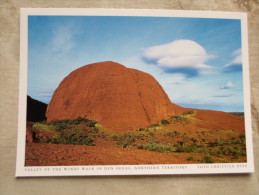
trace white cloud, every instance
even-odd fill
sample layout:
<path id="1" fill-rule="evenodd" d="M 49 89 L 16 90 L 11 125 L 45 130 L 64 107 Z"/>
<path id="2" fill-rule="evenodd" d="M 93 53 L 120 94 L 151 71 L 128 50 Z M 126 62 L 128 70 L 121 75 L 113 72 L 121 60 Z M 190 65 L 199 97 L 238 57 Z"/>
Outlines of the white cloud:
<path id="1" fill-rule="evenodd" d="M 65 24 L 67 25 L 61 25 L 56 28 L 55 27 L 55 31 L 53 31 L 53 35 L 51 47 L 52 51 L 56 52 L 65 53 L 71 50 L 75 45 L 74 37 L 75 37 L 78 32 L 78 30 L 71 25 L 69 24 Z"/>
<path id="2" fill-rule="evenodd" d="M 224 67 L 239 66 L 242 64 L 242 52 L 241 48 L 239 49 L 238 49 L 233 52 L 232 51 L 232 56 L 234 56 L 234 57 L 229 63 L 224 66 Z"/>
<path id="3" fill-rule="evenodd" d="M 176 41 L 166 44 L 151 47 L 146 49 L 143 56 L 147 61 L 157 64 L 160 68 L 164 68 L 166 70 L 172 70 L 175 72 L 180 72 L 189 76 L 216 74 L 217 73 L 212 66 L 206 64 L 204 63 L 215 56 L 208 55 L 205 49 L 201 45 L 194 41 L 190 40 L 176 40 Z"/>
<path id="4" fill-rule="evenodd" d="M 234 84 L 230 81 L 228 82 L 223 86 L 220 87 L 220 89 L 228 89 L 234 87 Z"/>

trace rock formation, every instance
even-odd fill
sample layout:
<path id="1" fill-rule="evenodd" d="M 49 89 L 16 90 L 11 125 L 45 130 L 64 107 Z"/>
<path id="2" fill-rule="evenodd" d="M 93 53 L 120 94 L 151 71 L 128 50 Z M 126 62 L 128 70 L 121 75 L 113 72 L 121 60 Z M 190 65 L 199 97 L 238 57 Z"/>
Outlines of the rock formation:
<path id="1" fill-rule="evenodd" d="M 41 102 L 32 98 L 29 96 L 27 96 L 27 121 L 35 122 L 40 121 L 46 120 L 46 116 L 45 115 L 47 107 L 47 104 Z"/>
<path id="2" fill-rule="evenodd" d="M 83 117 L 97 121 L 106 127 L 118 132 L 125 131 L 148 126 L 170 116 L 182 113 L 184 108 L 171 103 L 167 95 L 157 81 L 149 74 L 133 69 L 127 68 L 120 64 L 111 61 L 107 61 L 84 66 L 70 73 L 60 84 L 54 93 L 51 101 L 48 106 L 46 114 L 48 122 L 55 120 L 68 119 L 73 119 L 79 117 Z"/>

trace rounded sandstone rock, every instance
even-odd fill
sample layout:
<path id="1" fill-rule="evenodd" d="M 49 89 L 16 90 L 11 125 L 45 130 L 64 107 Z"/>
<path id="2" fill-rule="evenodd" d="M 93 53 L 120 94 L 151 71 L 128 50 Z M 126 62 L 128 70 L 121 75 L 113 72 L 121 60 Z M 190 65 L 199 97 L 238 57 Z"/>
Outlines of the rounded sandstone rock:
<path id="1" fill-rule="evenodd" d="M 181 113 L 184 109 L 179 106 L 172 104 L 167 95 L 157 81 L 149 74 L 133 69 L 127 68 L 120 64 L 110 61 L 97 63 L 84 66 L 72 72 L 62 81 L 54 93 L 51 101 L 48 106 L 46 114 L 48 122 L 55 120 L 68 119 L 73 119 L 79 117 L 83 117 L 97 121 L 106 127 L 115 131 L 125 131 L 148 126 L 170 116 Z"/>

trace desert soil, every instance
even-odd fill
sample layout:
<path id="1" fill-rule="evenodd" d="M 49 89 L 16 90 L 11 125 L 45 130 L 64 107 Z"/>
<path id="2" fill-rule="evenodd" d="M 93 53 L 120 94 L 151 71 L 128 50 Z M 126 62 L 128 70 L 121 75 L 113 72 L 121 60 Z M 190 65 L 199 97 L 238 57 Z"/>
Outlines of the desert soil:
<path id="1" fill-rule="evenodd" d="M 76 145 L 53 144 L 27 143 L 26 148 L 26 161 L 25 166 L 55 166 L 64 165 L 62 166 L 71 165 L 69 166 L 78 165 L 124 165 L 157 164 L 186 164 L 191 162 L 184 159 L 177 158 L 169 154 L 165 154 L 157 152 L 153 152 L 145 150 L 141 150 L 132 148 L 119 148 L 115 147 Z"/>

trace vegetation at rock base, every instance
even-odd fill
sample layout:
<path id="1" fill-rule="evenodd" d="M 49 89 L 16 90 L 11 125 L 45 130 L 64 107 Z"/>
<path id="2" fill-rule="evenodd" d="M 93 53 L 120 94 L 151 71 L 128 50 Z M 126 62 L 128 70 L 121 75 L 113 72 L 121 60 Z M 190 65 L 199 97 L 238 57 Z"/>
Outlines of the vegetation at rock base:
<path id="1" fill-rule="evenodd" d="M 146 150 L 159 152 L 163 153 L 167 153 L 172 152 L 172 150 L 170 146 L 166 146 L 161 144 L 142 144 L 144 145 L 140 145 L 136 148 L 141 149 L 142 149 Z"/>
<path id="2" fill-rule="evenodd" d="M 48 136 L 46 140 L 41 140 L 41 138 L 36 139 L 35 142 L 41 142 L 59 144 L 85 145 L 94 145 L 94 140 L 97 136 L 101 137 L 105 137 L 103 132 L 99 132 L 100 125 L 98 126 L 96 121 L 83 118 L 80 117 L 72 120 L 65 119 L 67 120 L 58 120 L 47 123 L 45 121 L 41 122 L 38 122 L 33 125 L 33 128 L 40 131 L 41 132 L 45 132 L 52 133 L 52 136 Z"/>
<path id="3" fill-rule="evenodd" d="M 244 118 L 244 112 L 232 112 L 231 114 L 238 116 L 241 118 Z"/>
<path id="4" fill-rule="evenodd" d="M 96 121 L 83 118 L 78 118 L 71 120 L 60 120 L 49 122 L 37 122 L 32 125 L 32 129 L 38 135 L 34 138 L 34 142 L 38 143 L 59 144 L 82 145 L 95 146 L 102 145 L 104 142 L 111 147 L 145 150 L 152 152 L 157 152 L 169 155 L 189 161 L 191 163 L 217 163 L 240 162 L 246 162 L 246 141 L 244 132 L 238 130 L 232 129 L 205 128 L 198 118 L 196 118 L 197 112 L 196 110 L 191 110 L 180 115 L 174 116 L 162 120 L 145 128 L 140 128 L 134 131 L 122 133 L 118 133 L 110 131 L 101 125 Z"/>

